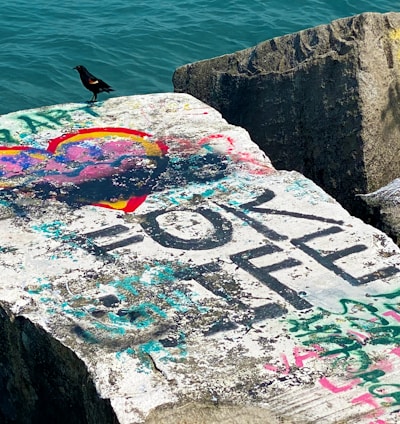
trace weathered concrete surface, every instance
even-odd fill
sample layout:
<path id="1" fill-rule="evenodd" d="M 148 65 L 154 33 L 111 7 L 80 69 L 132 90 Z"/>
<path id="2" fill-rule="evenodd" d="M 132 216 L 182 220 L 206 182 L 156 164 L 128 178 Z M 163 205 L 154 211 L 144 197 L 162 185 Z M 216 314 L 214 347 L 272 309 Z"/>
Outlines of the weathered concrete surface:
<path id="1" fill-rule="evenodd" d="M 299 171 L 322 187 L 350 211 L 364 217 L 363 203 L 354 195 L 374 191 L 400 175 L 400 117 L 399 113 L 400 89 L 399 59 L 400 55 L 400 13 L 366 13 L 263 42 L 245 50 L 215 58 L 182 66 L 176 70 L 173 79 L 175 91 L 189 93 L 220 111 L 229 122 L 247 128 L 251 137 L 268 155 L 276 168 Z"/>
<path id="2" fill-rule="evenodd" d="M 86 367 L 88 373 L 81 385 L 82 401 L 74 403 L 79 396 L 69 396 L 71 407 L 82 408 L 76 422 L 92 422 L 83 418 L 91 406 L 98 422 L 110 422 L 110 404 L 119 423 L 282 422 L 303 423 L 396 423 L 400 403 L 399 374 L 399 311 L 400 250 L 386 235 L 354 218 L 315 184 L 296 172 L 276 171 L 243 129 L 227 124 L 215 110 L 186 94 L 164 94 L 111 99 L 93 106 L 71 104 L 14 113 L 0 117 L 1 146 L 0 153 L 1 212 L 0 231 L 0 279 L 1 334 L 16 334 L 8 339 L 8 353 L 1 355 L 0 392 L 0 421 L 32 423 L 35 419 L 15 420 L 12 411 L 26 403 L 35 413 L 48 393 L 48 383 L 41 392 L 30 378 L 41 373 L 27 371 L 36 364 L 26 359 L 51 336 L 51 358 L 60 356 L 60 365 L 43 355 L 39 370 L 49 369 L 57 382 L 57 373 L 65 368 L 66 382 L 56 392 L 70 389 L 79 393 L 79 379 L 71 379 L 71 361 Z M 27 379 L 12 371 L 17 363 L 26 370 Z M 22 320 L 38 330 L 27 335 Z M 49 397 L 61 412 L 60 396 Z M 93 384 L 104 403 L 92 395 Z"/>

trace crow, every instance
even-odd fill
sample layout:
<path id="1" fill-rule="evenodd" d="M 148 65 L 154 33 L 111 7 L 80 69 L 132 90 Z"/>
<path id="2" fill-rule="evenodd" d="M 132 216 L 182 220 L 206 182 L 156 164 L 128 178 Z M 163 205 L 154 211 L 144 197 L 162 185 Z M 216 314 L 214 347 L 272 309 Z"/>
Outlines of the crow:
<path id="1" fill-rule="evenodd" d="M 84 66 L 79 65 L 73 68 L 79 72 L 81 81 L 85 88 L 86 88 L 93 93 L 92 99 L 88 101 L 91 103 L 97 101 L 97 94 L 101 92 L 110 92 L 115 90 L 109 86 L 109 85 L 100 79 L 91 74 Z"/>

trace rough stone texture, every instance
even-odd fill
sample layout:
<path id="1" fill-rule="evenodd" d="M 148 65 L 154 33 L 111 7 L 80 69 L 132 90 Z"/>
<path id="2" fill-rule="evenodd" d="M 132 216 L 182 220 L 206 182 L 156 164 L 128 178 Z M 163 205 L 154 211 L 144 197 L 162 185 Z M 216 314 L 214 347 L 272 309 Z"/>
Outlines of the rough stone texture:
<path id="1" fill-rule="evenodd" d="M 218 403 L 200 403 L 188 402 L 182 405 L 174 405 L 171 407 L 166 407 L 158 408 L 151 412 L 146 420 L 146 424 L 182 424 L 186 423 L 195 424 L 230 424 L 234 423 L 247 424 L 282 424 L 292 422 L 281 418 L 278 419 L 265 408 L 259 408 L 243 405 L 218 405 Z"/>
<path id="2" fill-rule="evenodd" d="M 0 307 L 0 333 L 8 342 L 1 344 L 0 417 L 9 422 L 30 423 L 29 418 L 16 420 L 11 412 L 21 405 L 34 412 L 47 400 L 61 415 L 77 407 L 75 422 L 90 422 L 87 412 L 100 423 L 108 416 L 122 424 L 168 422 L 192 424 L 214 422 L 259 423 L 263 422 L 389 424 L 399 417 L 399 310 L 400 250 L 387 236 L 351 215 L 313 182 L 295 171 L 275 171 L 265 154 L 253 143 L 244 129 L 228 124 L 217 111 L 184 93 L 114 98 L 96 105 L 70 104 L 18 112 L 0 117 L 0 218 Z M 56 400 L 65 390 L 65 406 Z M 93 393 L 93 384 L 101 400 Z"/>
<path id="3" fill-rule="evenodd" d="M 356 194 L 374 191 L 400 175 L 400 114 L 399 110 L 400 90 L 399 60 L 400 54 L 400 13 L 366 13 L 263 42 L 254 47 L 231 54 L 182 66 L 176 70 L 173 79 L 175 91 L 189 93 L 220 111 L 229 122 L 247 128 L 252 139 L 267 153 L 275 167 L 279 169 L 297 170 L 317 183 L 349 210 L 359 216 L 364 216 L 363 203 L 355 198 Z"/>
<path id="4" fill-rule="evenodd" d="M 400 246 L 400 179 L 398 178 L 383 187 L 382 187 L 374 192 L 359 196 L 366 204 L 369 209 L 370 216 L 375 216 L 374 221 L 380 224 L 379 228 L 387 234 L 390 235 L 395 242 Z"/>
<path id="5" fill-rule="evenodd" d="M 0 336 L 1 340 L 0 359 L 0 422 L 4 424 L 11 423 L 100 423 L 109 424 L 118 422 L 109 401 L 101 400 L 84 363 L 69 349 L 64 346 L 49 334 L 22 316 L 14 317 L 12 313 L 0 307 Z"/>

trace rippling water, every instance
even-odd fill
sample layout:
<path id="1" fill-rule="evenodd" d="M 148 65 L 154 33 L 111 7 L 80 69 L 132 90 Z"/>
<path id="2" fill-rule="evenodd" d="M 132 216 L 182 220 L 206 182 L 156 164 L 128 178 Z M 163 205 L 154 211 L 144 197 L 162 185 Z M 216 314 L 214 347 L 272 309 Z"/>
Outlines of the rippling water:
<path id="1" fill-rule="evenodd" d="M 377 2 L 362 0 L 194 0 L 160 0 L 151 2 L 142 0 L 93 0 L 60 2 L 17 0 L 10 2 L 0 1 L 0 38 L 1 42 L 0 81 L 2 92 L 0 115 L 12 111 L 45 105 L 88 100 L 92 96 L 81 86 L 77 72 L 71 69 L 78 64 L 83 64 L 93 73 L 114 87 L 113 96 L 172 91 L 171 77 L 175 68 L 183 64 L 216 56 L 252 46 L 264 40 L 320 24 L 327 23 L 334 19 L 368 11 L 384 12 L 391 11 L 400 11 L 400 1 L 381 0 Z M 101 94 L 99 99 L 104 99 L 110 95 Z"/>

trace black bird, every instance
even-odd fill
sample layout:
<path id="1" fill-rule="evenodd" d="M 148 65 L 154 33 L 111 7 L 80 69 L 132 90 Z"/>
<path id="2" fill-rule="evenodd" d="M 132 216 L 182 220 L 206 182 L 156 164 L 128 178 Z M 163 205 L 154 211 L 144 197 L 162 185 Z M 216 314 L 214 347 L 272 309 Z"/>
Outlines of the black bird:
<path id="1" fill-rule="evenodd" d="M 79 72 L 81 81 L 86 88 L 94 94 L 89 102 L 93 102 L 97 101 L 97 94 L 101 92 L 106 92 L 108 93 L 115 90 L 109 86 L 109 85 L 100 79 L 91 74 L 84 66 L 79 65 L 73 68 Z"/>

